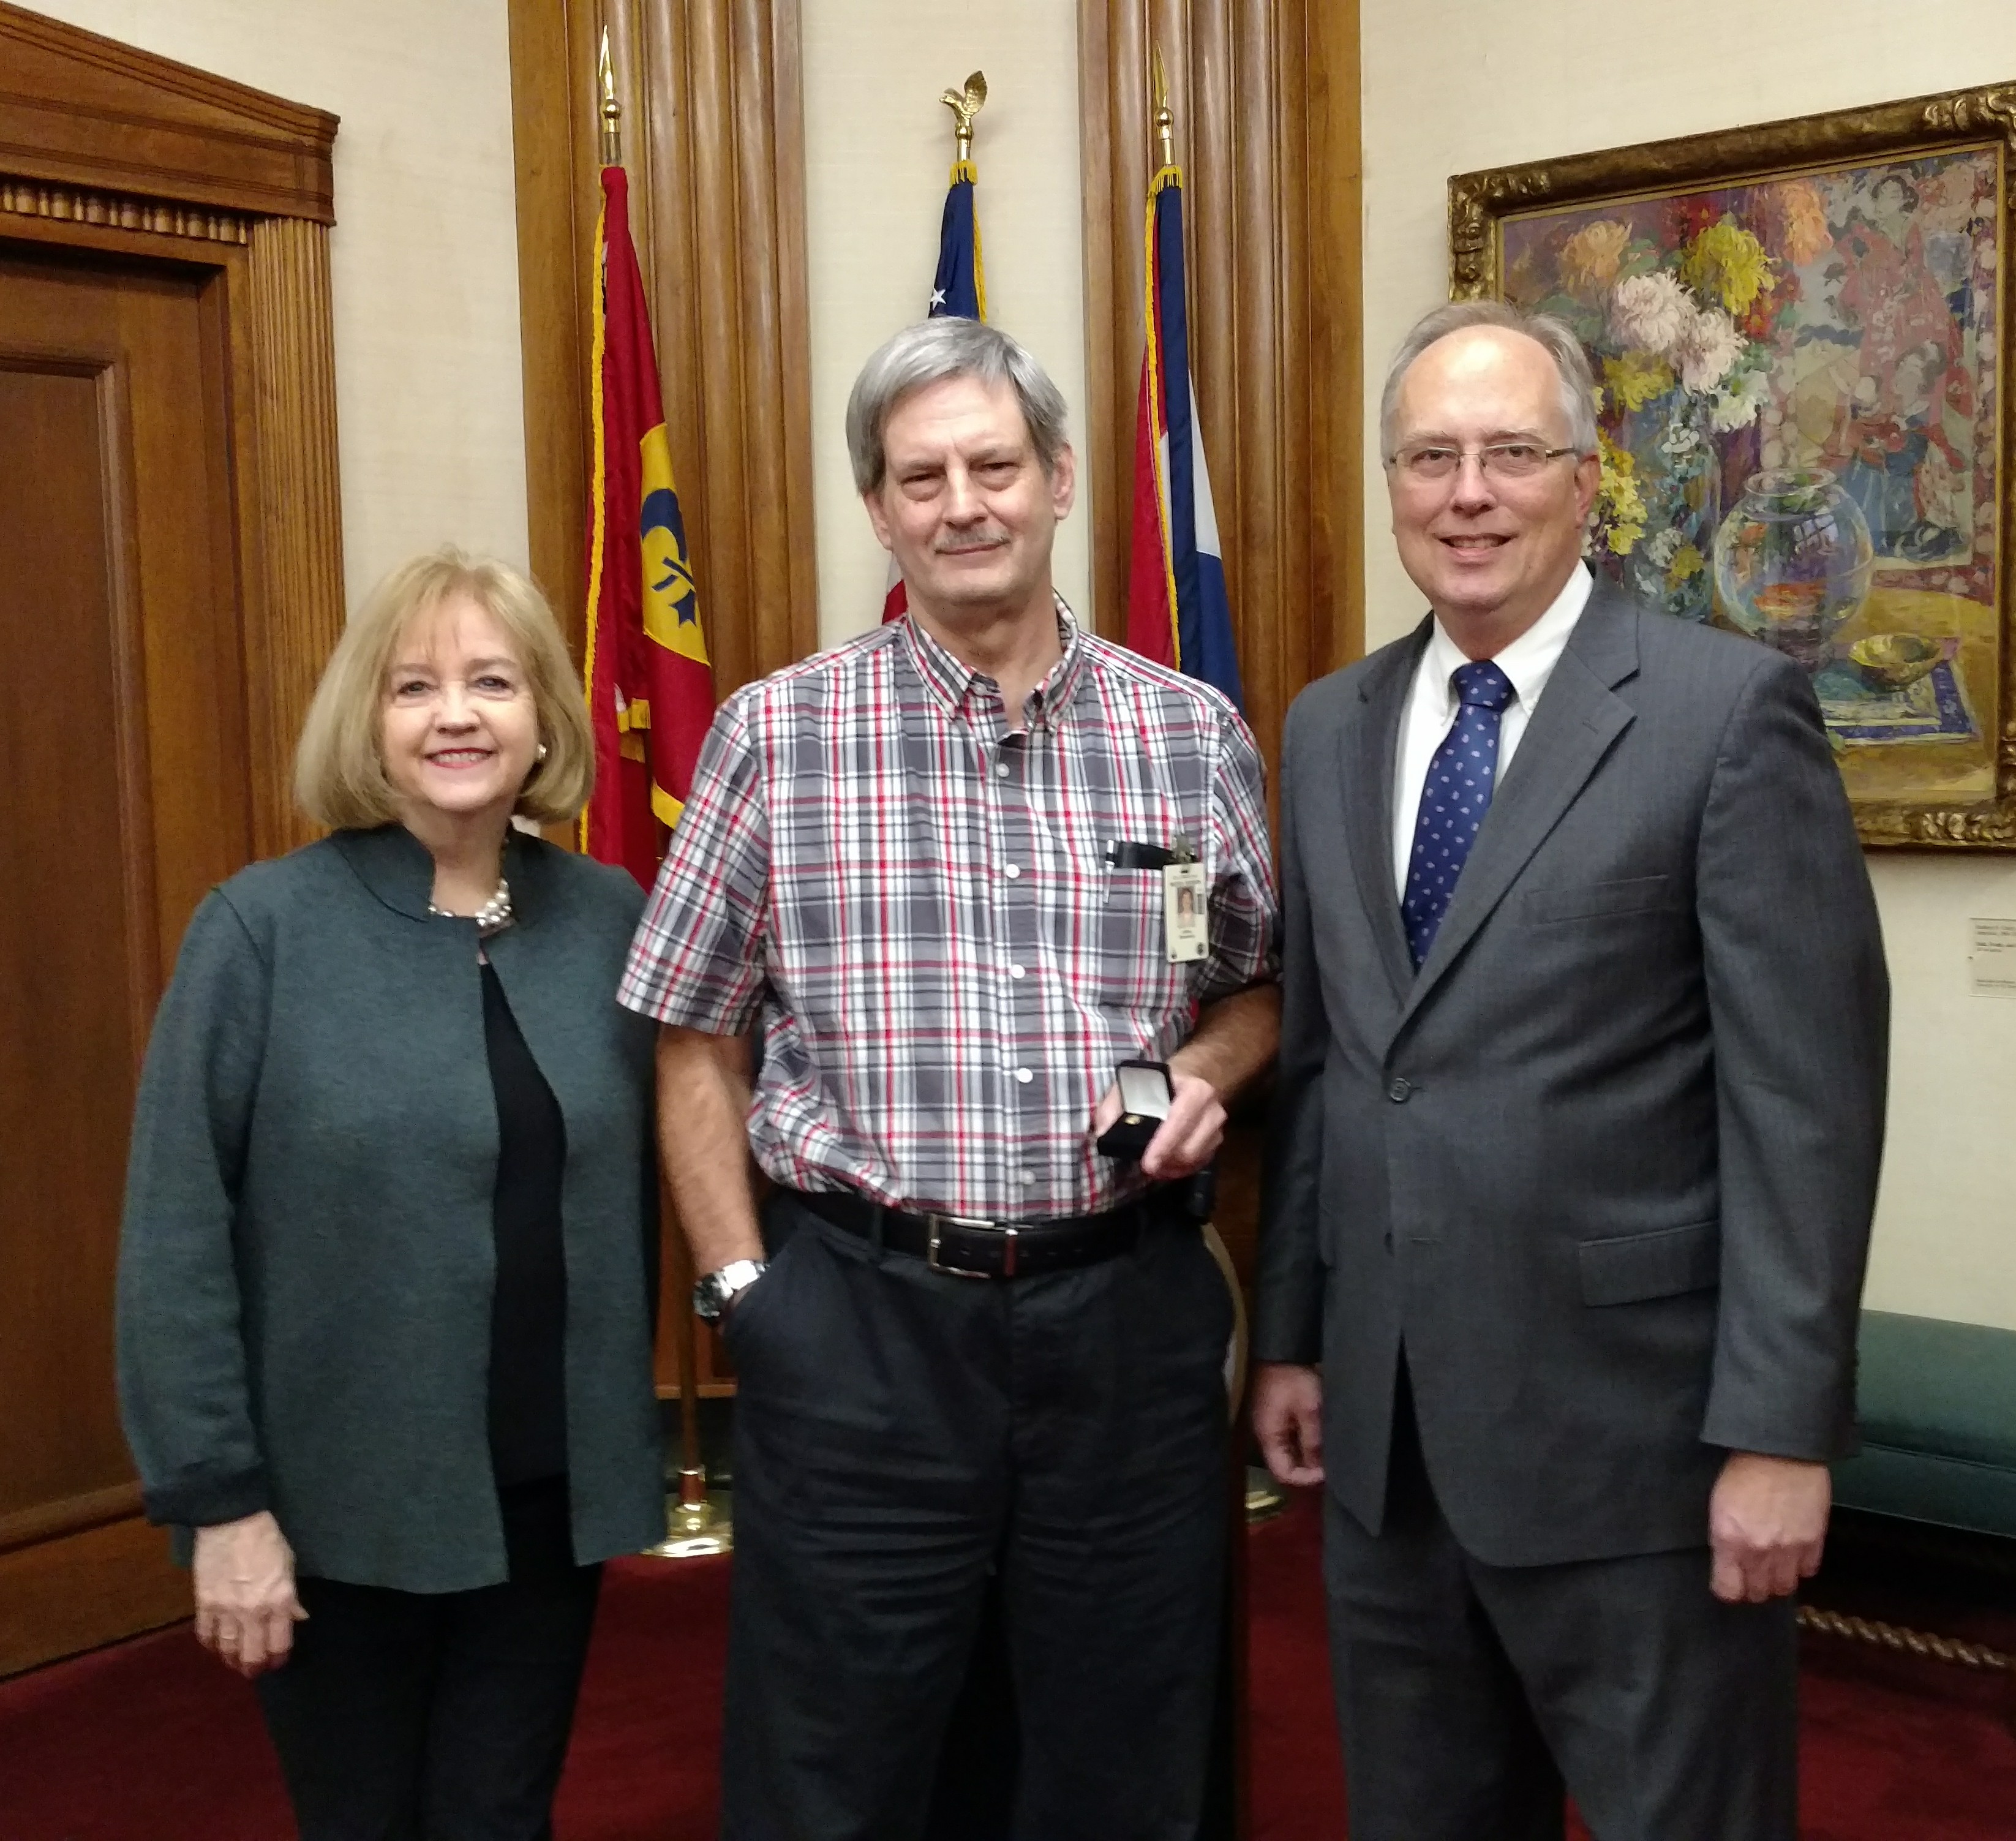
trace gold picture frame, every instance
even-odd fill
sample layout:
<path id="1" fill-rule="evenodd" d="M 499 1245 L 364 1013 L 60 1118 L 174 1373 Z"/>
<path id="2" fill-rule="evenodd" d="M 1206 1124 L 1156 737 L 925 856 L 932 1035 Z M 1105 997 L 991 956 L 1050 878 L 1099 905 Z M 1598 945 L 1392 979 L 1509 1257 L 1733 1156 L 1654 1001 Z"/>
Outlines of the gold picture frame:
<path id="1" fill-rule="evenodd" d="M 1866 845 L 2016 850 L 2016 524 L 2011 515 L 2011 402 L 2002 386 L 2002 354 L 2016 351 L 2009 278 L 2016 85 L 2011 83 L 1456 175 L 1449 181 L 1451 297 L 1499 297 L 1568 318 L 1589 351 L 1599 386 L 1604 480 L 1590 539 L 1592 564 L 1672 612 L 1744 629 L 1799 658 L 1810 670 Z"/>

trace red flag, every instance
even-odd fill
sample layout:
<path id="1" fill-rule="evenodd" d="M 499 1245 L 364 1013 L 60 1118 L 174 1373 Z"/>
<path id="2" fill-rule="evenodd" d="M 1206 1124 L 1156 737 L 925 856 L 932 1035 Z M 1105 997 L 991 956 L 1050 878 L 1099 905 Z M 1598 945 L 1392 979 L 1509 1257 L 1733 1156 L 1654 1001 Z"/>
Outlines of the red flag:
<path id="1" fill-rule="evenodd" d="M 601 171 L 604 199 L 597 230 L 600 290 L 595 311 L 592 395 L 594 469 L 589 519 L 586 683 L 597 758 L 595 791 L 581 822 L 582 847 L 596 859 L 622 864 L 646 888 L 651 884 L 669 827 L 677 822 L 716 702 L 665 431 L 661 392 L 643 290 L 628 222 L 627 175 L 614 165 Z"/>

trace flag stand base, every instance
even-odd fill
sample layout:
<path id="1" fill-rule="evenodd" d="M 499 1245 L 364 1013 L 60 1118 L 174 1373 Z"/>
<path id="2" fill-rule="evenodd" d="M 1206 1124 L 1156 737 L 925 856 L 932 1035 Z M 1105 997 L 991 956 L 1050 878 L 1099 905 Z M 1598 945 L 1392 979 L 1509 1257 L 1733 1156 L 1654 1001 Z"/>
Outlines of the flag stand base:
<path id="1" fill-rule="evenodd" d="M 674 1560 L 711 1557 L 732 1552 L 733 1544 L 731 1498 L 728 1491 L 708 1492 L 704 1468 L 682 1468 L 679 1495 L 668 1498 L 667 1534 L 663 1540 L 643 1550 L 646 1556 Z"/>
<path id="2" fill-rule="evenodd" d="M 1245 1517 L 1249 1526 L 1260 1524 L 1280 1513 L 1286 1506 L 1286 1496 L 1263 1467 L 1249 1466 L 1247 1472 L 1244 1502 Z"/>

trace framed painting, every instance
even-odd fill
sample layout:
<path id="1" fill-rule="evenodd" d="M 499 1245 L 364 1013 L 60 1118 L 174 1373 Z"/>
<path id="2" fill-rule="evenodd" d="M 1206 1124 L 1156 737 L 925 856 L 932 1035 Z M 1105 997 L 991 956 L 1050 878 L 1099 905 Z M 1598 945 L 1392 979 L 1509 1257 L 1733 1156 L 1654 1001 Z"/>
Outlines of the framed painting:
<path id="1" fill-rule="evenodd" d="M 1602 478 L 1589 542 L 1591 564 L 1675 617 L 1723 624 L 1784 650 L 1809 671 L 1866 844 L 2016 848 L 2016 646 L 2012 646 L 2011 413 L 1999 359 L 2012 346 L 2008 261 L 2016 85 L 1917 99 L 1457 176 L 1449 181 L 1452 297 L 1495 296 L 1564 319 L 1583 340 L 1597 382 Z"/>

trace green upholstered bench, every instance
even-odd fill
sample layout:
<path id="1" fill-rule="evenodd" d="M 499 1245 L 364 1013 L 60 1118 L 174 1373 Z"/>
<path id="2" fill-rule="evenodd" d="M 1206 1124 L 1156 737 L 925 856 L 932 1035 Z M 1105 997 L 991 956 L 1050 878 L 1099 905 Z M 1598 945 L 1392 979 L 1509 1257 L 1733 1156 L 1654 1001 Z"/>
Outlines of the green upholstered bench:
<path id="1" fill-rule="evenodd" d="M 2016 1539 L 2016 1331 L 1885 1312 L 1864 1311 L 1861 1320 L 1858 1399 L 1863 1449 L 1834 1468 L 1835 1501 L 1843 1507 L 1962 1530 Z"/>
<path id="2" fill-rule="evenodd" d="M 1953 1542 L 1967 1543 L 1969 1565 L 1978 1565 L 1980 1547 L 2016 1541 L 2016 1332 L 1896 1313 L 1866 1310 L 1862 1315 L 1857 1394 L 1863 1446 L 1857 1455 L 1833 1467 L 1836 1506 L 1877 1518 L 1869 1526 L 1895 1528 L 1908 1547 L 1924 1554 L 1929 1542 L 1935 1566 L 1949 1562 Z M 2008 1717 L 2016 1727 L 2016 1652 L 1961 1637 L 1935 1634 L 1807 1602 L 1799 1608 L 1799 1622 L 1808 1630 L 2000 1675 L 2008 1684 Z M 1838 1523 L 1829 1551 L 1838 1551 Z"/>

